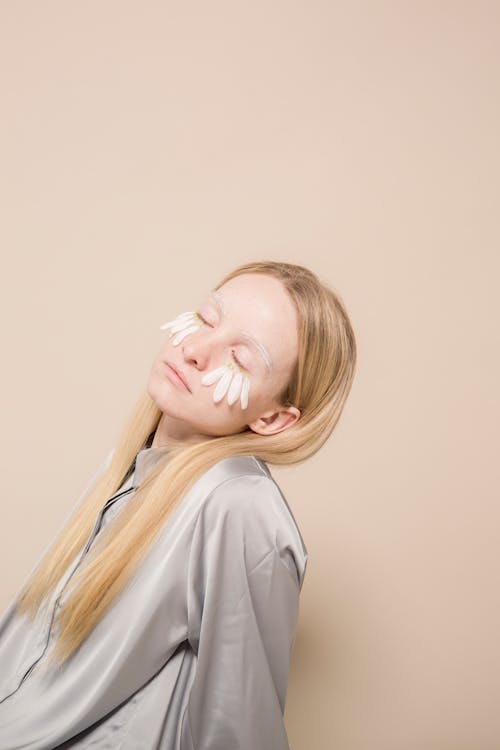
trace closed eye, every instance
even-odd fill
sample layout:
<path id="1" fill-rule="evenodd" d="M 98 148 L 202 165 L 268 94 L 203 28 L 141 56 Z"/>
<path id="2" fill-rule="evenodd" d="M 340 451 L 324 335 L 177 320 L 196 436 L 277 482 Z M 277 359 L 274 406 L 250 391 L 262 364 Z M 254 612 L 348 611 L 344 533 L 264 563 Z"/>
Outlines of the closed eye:
<path id="1" fill-rule="evenodd" d="M 233 349 L 232 348 L 231 353 L 232 357 L 236 364 L 242 369 L 248 372 L 247 368 L 240 362 Z M 214 327 L 202 316 L 200 312 L 197 311 L 197 314 L 200 319 L 207 325 L 212 328 Z"/>

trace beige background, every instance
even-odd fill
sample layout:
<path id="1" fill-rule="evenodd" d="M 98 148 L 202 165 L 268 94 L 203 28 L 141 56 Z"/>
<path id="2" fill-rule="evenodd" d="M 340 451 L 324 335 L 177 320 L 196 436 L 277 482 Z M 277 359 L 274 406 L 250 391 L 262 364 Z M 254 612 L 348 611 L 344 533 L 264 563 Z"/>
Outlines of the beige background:
<path id="1" fill-rule="evenodd" d="M 2 2 L 0 6 L 2 273 L 2 608 L 7 605 L 109 448 L 146 377 L 163 335 L 158 326 L 192 303 L 234 265 L 254 259 L 281 259 L 308 265 L 342 294 L 357 334 L 359 362 L 355 383 L 337 432 L 317 456 L 299 468 L 272 469 L 297 516 L 310 554 L 290 675 L 285 717 L 292 750 L 492 750 L 500 748 L 500 524 L 498 500 L 499 262 L 500 3 L 490 2 L 233 2 Z"/>

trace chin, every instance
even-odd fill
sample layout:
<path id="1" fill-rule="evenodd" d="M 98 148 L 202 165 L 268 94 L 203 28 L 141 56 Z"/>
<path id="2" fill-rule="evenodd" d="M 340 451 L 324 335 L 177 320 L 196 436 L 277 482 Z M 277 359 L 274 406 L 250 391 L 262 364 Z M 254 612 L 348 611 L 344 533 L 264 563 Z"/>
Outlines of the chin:
<path id="1" fill-rule="evenodd" d="M 147 387 L 147 391 L 149 395 L 160 409 L 162 412 L 166 412 L 175 417 L 177 415 L 171 414 L 172 406 L 172 393 L 165 393 L 165 389 L 163 384 L 159 379 L 152 377 L 148 383 Z"/>

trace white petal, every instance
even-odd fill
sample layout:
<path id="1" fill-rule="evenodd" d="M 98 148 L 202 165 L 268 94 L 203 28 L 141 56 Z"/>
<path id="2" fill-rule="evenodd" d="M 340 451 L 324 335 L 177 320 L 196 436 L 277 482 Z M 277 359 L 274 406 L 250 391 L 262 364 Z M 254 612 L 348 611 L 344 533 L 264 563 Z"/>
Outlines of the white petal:
<path id="1" fill-rule="evenodd" d="M 214 392 L 213 397 L 214 402 L 217 403 L 223 398 L 228 388 L 230 383 L 233 376 L 233 371 L 228 368 L 218 383 Z"/>
<path id="2" fill-rule="evenodd" d="M 183 330 L 188 327 L 191 323 L 191 321 L 187 320 L 188 321 L 178 322 L 174 322 L 171 327 L 169 325 L 170 331 L 169 336 L 171 337 L 176 333 L 181 330 Z"/>
<path id="3" fill-rule="evenodd" d="M 223 375 L 228 366 L 224 365 L 217 368 L 207 373 L 202 377 L 201 382 L 204 385 L 210 385 L 220 378 Z"/>
<path id="4" fill-rule="evenodd" d="M 237 400 L 239 396 L 243 378 L 243 374 L 239 371 L 234 378 L 229 389 L 227 399 L 229 406 Z"/>
<path id="5" fill-rule="evenodd" d="M 174 326 L 178 324 L 179 322 L 184 321 L 188 322 L 194 317 L 194 313 L 192 311 L 188 311 L 180 314 L 173 319 L 161 325 L 160 328 L 161 330 L 165 330 Z"/>
<path id="6" fill-rule="evenodd" d="M 250 384 L 249 376 L 245 376 L 242 388 L 241 395 L 241 408 L 246 409 L 248 405 L 248 396 Z"/>
<path id="7" fill-rule="evenodd" d="M 188 328 L 180 333 L 178 333 L 172 341 L 172 345 L 176 346 L 182 341 L 184 337 L 197 330 L 200 327 L 197 325 L 193 325 Z"/>

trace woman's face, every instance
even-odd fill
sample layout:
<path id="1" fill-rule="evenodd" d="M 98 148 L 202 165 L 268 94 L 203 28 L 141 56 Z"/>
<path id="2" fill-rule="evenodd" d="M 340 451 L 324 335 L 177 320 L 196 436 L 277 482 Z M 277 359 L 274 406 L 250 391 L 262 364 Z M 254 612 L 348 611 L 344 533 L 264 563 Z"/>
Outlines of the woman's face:
<path id="1" fill-rule="evenodd" d="M 272 434 L 288 427 L 301 415 L 295 407 L 281 407 L 273 397 L 284 388 L 290 377 L 298 353 L 297 316 L 294 305 L 282 283 L 273 276 L 249 273 L 234 277 L 217 290 L 209 292 L 193 309 L 201 317 L 192 319 L 188 316 L 173 318 L 151 369 L 147 386 L 148 392 L 163 413 L 152 446 L 167 445 L 169 436 L 182 441 L 203 436 L 227 435 L 249 429 L 262 434 Z M 170 363 L 183 374 L 189 390 L 178 383 L 166 363 Z M 188 333 L 187 328 L 194 324 L 200 326 Z M 211 380 L 211 384 L 203 384 L 202 379 Z"/>

